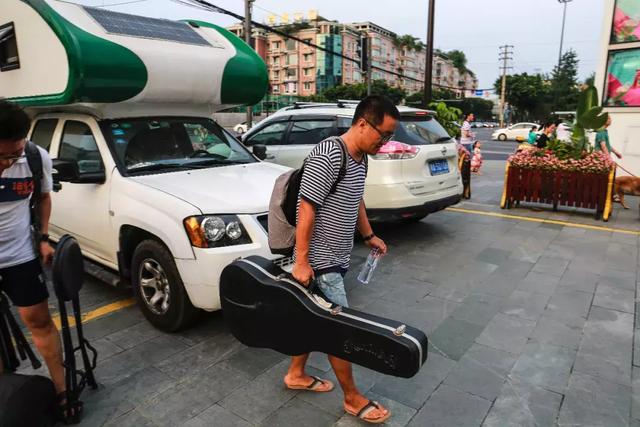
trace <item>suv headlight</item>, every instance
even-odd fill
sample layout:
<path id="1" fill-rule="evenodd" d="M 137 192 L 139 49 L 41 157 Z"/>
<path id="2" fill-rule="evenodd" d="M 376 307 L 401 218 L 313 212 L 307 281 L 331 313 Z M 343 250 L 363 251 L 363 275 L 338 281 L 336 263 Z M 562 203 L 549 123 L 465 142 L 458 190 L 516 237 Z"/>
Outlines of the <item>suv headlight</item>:
<path id="1" fill-rule="evenodd" d="M 186 218 L 183 222 L 188 236 L 192 246 L 200 248 L 213 248 L 253 243 L 237 215 L 200 215 Z"/>

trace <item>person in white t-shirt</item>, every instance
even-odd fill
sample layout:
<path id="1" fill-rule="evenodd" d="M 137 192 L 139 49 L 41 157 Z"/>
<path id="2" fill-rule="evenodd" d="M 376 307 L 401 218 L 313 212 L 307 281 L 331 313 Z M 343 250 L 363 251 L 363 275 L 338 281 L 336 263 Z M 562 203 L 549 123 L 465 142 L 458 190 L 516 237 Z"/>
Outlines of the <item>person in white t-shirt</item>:
<path id="1" fill-rule="evenodd" d="M 26 137 L 30 128 L 30 118 L 21 108 L 14 104 L 0 100 L 0 290 L 6 294 L 17 309 L 22 320 L 31 334 L 33 342 L 45 361 L 61 402 L 65 399 L 65 382 L 62 351 L 59 334 L 50 314 L 48 303 L 48 293 L 41 263 L 51 263 L 54 251 L 48 241 L 48 224 L 52 206 L 50 194 L 52 190 L 52 162 L 47 152 L 38 147 L 42 162 L 41 198 L 39 204 L 40 231 L 43 237 L 34 245 L 32 238 L 30 200 L 34 192 L 35 182 L 25 154 L 25 148 L 28 144 Z"/>
<path id="2" fill-rule="evenodd" d="M 471 131 L 471 122 L 473 122 L 475 118 L 474 113 L 470 113 L 465 116 L 465 119 L 461 128 L 461 132 L 460 143 L 471 155 L 473 151 L 473 146 L 476 137 L 475 133 Z"/>

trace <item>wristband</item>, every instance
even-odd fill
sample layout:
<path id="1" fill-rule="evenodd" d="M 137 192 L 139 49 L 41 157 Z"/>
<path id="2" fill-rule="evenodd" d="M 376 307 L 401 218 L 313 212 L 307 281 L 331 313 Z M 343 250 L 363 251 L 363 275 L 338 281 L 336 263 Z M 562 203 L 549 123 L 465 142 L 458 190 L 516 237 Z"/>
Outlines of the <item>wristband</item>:
<path id="1" fill-rule="evenodd" d="M 40 242 L 48 242 L 50 237 L 49 234 L 43 233 L 40 237 Z"/>
<path id="2" fill-rule="evenodd" d="M 375 238 L 375 234 L 373 233 L 369 234 L 371 235 L 363 236 L 363 239 L 365 242 L 371 240 L 374 236 Z"/>

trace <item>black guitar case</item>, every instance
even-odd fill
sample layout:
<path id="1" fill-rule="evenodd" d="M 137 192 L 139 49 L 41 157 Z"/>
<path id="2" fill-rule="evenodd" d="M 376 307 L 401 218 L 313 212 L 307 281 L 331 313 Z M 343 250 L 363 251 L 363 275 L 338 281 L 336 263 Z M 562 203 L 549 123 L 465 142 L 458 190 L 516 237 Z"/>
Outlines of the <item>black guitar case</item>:
<path id="1" fill-rule="evenodd" d="M 56 397 L 54 386 L 51 380 L 45 377 L 35 375 L 31 376 L 14 374 L 0 374 L 0 427 L 37 427 L 52 426 L 56 419 L 55 413 Z"/>
<path id="2" fill-rule="evenodd" d="M 224 269 L 221 276 L 220 297 L 225 320 L 233 335 L 242 343 L 251 347 L 269 348 L 288 355 L 298 355 L 314 351 L 323 352 L 388 375 L 409 378 L 417 373 L 427 358 L 428 339 L 422 331 L 399 322 L 331 304 L 320 296 L 311 293 L 271 261 L 257 256 L 250 256 L 233 262 Z"/>

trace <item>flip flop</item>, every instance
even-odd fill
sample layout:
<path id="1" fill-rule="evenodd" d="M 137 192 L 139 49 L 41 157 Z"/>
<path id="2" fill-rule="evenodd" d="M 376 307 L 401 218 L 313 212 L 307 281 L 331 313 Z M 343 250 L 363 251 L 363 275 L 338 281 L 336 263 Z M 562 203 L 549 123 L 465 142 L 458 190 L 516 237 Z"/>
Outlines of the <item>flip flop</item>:
<path id="1" fill-rule="evenodd" d="M 379 403 L 375 401 L 370 400 L 367 404 L 356 413 L 349 410 L 345 407 L 345 411 L 351 415 L 356 417 L 360 419 L 365 422 L 373 424 L 380 424 L 385 422 L 391 415 L 390 411 L 385 415 L 378 418 L 370 419 L 372 418 L 366 418 L 371 411 L 375 409 L 381 409 Z"/>
<path id="2" fill-rule="evenodd" d="M 334 389 L 334 385 L 331 381 L 322 379 L 318 377 L 312 376 L 310 377 L 314 380 L 310 384 L 305 386 L 303 385 L 287 385 L 285 382 L 285 386 L 289 389 L 294 390 L 303 390 L 317 392 L 329 392 Z M 319 387 L 325 384 L 331 385 L 328 389 L 324 390 L 320 390 Z"/>

